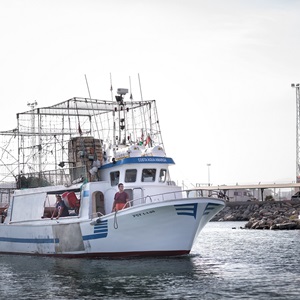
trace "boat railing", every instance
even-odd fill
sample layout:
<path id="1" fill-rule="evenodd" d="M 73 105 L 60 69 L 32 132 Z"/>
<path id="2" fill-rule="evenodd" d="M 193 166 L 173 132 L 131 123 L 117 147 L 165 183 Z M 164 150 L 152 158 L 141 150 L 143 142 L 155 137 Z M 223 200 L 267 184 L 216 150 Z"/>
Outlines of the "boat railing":
<path id="1" fill-rule="evenodd" d="M 64 185 L 68 186 L 72 184 L 80 182 L 87 178 L 86 166 L 82 166 L 80 167 L 72 167 L 41 171 L 42 172 L 23 173 L 17 177 L 17 181 L 16 188 L 20 189 L 41 187 L 59 185 Z"/>
<path id="2" fill-rule="evenodd" d="M 97 211 L 98 212 L 93 212 L 95 213 L 90 214 L 90 218 L 93 219 L 95 218 L 104 216 L 105 214 L 101 212 Z"/>
<path id="3" fill-rule="evenodd" d="M 145 204 L 157 202 L 163 202 L 169 200 L 179 199 L 183 199 L 188 198 L 188 199 L 195 198 L 200 198 L 202 197 L 200 191 L 196 189 L 194 190 L 184 190 L 169 192 L 151 195 L 146 195 L 146 196 L 129 201 L 129 205 L 132 206 L 142 205 Z"/>
<path id="4" fill-rule="evenodd" d="M 198 199 L 200 198 L 207 199 L 207 197 L 203 197 L 203 195 L 201 195 L 201 191 L 200 191 L 196 189 L 194 190 L 184 190 L 169 192 L 152 195 L 147 195 L 143 197 L 131 200 L 122 207 L 122 209 L 125 209 L 130 207 L 133 208 L 138 206 L 142 206 L 150 203 L 159 202 L 163 202 L 169 200 L 180 200 L 196 198 Z M 95 212 L 90 215 L 91 220 L 92 219 L 101 217 L 105 215 L 105 213 L 99 212 Z M 212 198 L 216 198 L 221 199 L 217 197 L 212 197 Z"/>

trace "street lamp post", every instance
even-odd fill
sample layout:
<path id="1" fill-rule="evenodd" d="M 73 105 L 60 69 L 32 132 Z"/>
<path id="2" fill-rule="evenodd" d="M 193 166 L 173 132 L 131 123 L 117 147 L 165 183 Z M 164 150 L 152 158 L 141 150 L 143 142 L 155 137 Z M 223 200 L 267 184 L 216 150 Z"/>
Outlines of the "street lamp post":
<path id="1" fill-rule="evenodd" d="M 290 87 L 295 88 L 296 92 L 296 182 L 299 182 L 300 170 L 300 140 L 299 136 L 300 132 L 300 84 L 298 83 L 294 84 L 293 82 Z"/>
<path id="2" fill-rule="evenodd" d="M 210 186 L 210 168 L 211 164 L 209 163 L 207 164 L 208 170 L 208 186 Z"/>

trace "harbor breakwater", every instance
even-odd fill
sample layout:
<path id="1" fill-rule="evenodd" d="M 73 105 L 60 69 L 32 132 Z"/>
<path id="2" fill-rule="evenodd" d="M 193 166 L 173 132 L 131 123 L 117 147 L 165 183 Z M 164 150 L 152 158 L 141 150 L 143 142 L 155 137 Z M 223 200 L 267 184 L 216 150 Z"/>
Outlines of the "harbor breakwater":
<path id="1" fill-rule="evenodd" d="M 284 201 L 262 201 L 240 202 L 226 202 L 225 208 L 216 215 L 211 221 L 245 221 L 245 228 L 250 229 L 270 229 L 274 230 L 276 229 L 283 230 L 300 229 L 300 221 L 299 217 L 300 211 L 300 200 L 288 200 Z"/>

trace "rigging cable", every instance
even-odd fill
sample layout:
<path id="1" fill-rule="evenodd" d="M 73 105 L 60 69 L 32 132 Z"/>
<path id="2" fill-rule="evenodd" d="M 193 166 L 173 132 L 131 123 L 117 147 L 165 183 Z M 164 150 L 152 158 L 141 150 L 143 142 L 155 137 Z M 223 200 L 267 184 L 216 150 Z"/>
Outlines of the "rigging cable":
<path id="1" fill-rule="evenodd" d="M 88 83 L 86 74 L 85 73 L 85 78 L 88 91 L 89 95 L 90 100 L 91 98 L 91 96 Z"/>
<path id="2" fill-rule="evenodd" d="M 131 105 L 132 119 L 132 126 L 133 136 L 133 140 L 136 141 L 137 139 L 137 135 L 134 117 L 133 104 L 132 88 L 131 83 L 131 78 L 129 75 L 130 94 Z"/>
<path id="3" fill-rule="evenodd" d="M 85 150 L 84 141 L 82 135 L 82 131 L 80 125 L 80 121 L 78 109 L 76 99 L 74 100 L 77 114 L 78 120 L 78 128 L 80 136 L 80 143 L 82 154 L 81 156 L 80 154 L 81 160 L 81 161 L 85 167 Z"/>
<path id="4" fill-rule="evenodd" d="M 115 116 L 115 112 L 113 108 L 113 143 L 117 142 L 116 141 L 116 137 L 115 133 L 116 131 Z M 110 75 L 110 81 L 111 85 L 110 89 L 111 93 L 111 101 L 114 102 L 113 97 L 113 92 L 112 79 L 111 72 Z"/>
<path id="5" fill-rule="evenodd" d="M 95 120 L 95 124 L 98 137 L 99 140 L 102 147 L 102 145 L 100 135 L 100 133 L 98 127 L 98 123 L 96 119 L 96 116 L 92 100 L 90 91 L 87 78 L 86 74 L 85 73 L 85 78 L 86 82 L 89 95 L 90 102 L 93 114 Z M 87 101 L 86 104 L 87 108 L 89 111 L 88 103 Z M 102 127 L 101 119 L 99 115 L 99 119 Z M 90 122 L 92 125 L 91 121 L 90 119 Z"/>
<path id="6" fill-rule="evenodd" d="M 146 123 L 145 114 L 144 102 L 142 92 L 140 77 L 139 72 L 138 75 L 139 84 L 141 99 L 143 104 L 142 107 L 142 113 L 143 111 L 142 115 L 143 119 L 142 117 L 142 121 L 144 124 L 145 125 L 141 127 L 144 128 L 146 131 L 146 135 L 147 133 L 147 127 Z M 144 133 L 142 130 L 142 136 L 144 139 Z M 151 109 L 151 106 L 150 107 Z"/>

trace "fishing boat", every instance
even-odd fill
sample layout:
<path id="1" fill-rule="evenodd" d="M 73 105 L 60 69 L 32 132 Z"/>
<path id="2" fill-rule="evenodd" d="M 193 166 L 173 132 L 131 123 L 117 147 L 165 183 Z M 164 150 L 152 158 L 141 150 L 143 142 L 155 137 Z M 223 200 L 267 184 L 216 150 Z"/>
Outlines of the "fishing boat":
<path id="1" fill-rule="evenodd" d="M 185 190 L 171 180 L 170 169 L 174 164 L 173 158 L 167 156 L 163 142 L 155 100 L 134 100 L 127 89 L 119 88 L 111 100 L 101 100 L 89 98 L 72 98 L 52 106 L 37 108 L 35 102 L 28 111 L 17 114 L 17 127 L 13 130 L 0 133 L 6 140 L 1 146 L 0 182 L 6 181 L 11 183 L 9 203 L 0 227 L 0 253 L 38 255 L 64 257 L 98 257 L 165 256 L 189 254 L 201 230 L 225 205 L 223 200 L 211 197 L 202 197 L 197 190 Z M 119 210 L 113 210 L 114 199 L 119 183 L 123 184 L 130 201 Z M 53 217 L 56 195 L 61 196 L 70 215 L 63 217 Z M 3 163 L 6 157 L 11 163 Z"/>

